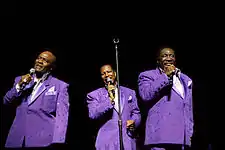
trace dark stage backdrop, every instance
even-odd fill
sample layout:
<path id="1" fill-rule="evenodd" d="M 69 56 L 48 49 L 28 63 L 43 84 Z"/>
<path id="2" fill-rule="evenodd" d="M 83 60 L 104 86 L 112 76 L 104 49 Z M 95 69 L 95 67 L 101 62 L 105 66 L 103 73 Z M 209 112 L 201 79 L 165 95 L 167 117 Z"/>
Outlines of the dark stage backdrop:
<path id="1" fill-rule="evenodd" d="M 161 26 L 147 28 L 135 28 L 128 30 L 117 30 L 113 28 L 106 28 L 83 26 L 78 26 L 74 27 L 68 22 L 61 26 L 57 24 L 57 19 L 53 22 L 37 21 L 30 22 L 26 21 L 21 24 L 16 21 L 11 21 L 6 25 L 2 35 L 1 54 L 1 76 L 0 97 L 2 98 L 7 91 L 12 86 L 15 76 L 27 73 L 32 66 L 35 58 L 39 52 L 40 48 L 52 48 L 57 56 L 58 67 L 54 73 L 58 78 L 67 82 L 71 85 L 70 96 L 71 110 L 68 131 L 68 145 L 73 148 L 84 147 L 80 149 L 93 149 L 96 130 L 95 126 L 88 118 L 85 97 L 87 93 L 101 86 L 102 86 L 99 70 L 100 65 L 106 62 L 116 62 L 115 51 L 113 43 L 113 39 L 116 35 L 120 41 L 118 49 L 119 53 L 119 68 L 120 84 L 131 88 L 137 90 L 137 80 L 139 73 L 145 70 L 155 68 L 155 55 L 156 51 L 160 46 L 165 45 L 173 47 L 177 53 L 177 64 L 179 68 L 193 79 L 193 84 L 195 131 L 193 139 L 193 148 L 197 149 L 206 148 L 211 141 L 210 124 L 211 115 L 210 108 L 213 90 L 211 85 L 213 81 L 209 80 L 210 73 L 208 71 L 210 62 L 209 58 L 213 57 L 212 49 L 215 49 L 211 36 L 202 29 L 198 27 L 193 27 L 189 30 L 182 28 L 179 29 L 171 26 L 166 28 Z M 3 146 L 15 113 L 14 108 L 3 106 L 1 101 L 1 145 Z M 143 124 L 140 128 L 140 138 L 138 143 L 141 145 L 143 141 Z M 143 108 L 141 101 L 140 108 Z"/>

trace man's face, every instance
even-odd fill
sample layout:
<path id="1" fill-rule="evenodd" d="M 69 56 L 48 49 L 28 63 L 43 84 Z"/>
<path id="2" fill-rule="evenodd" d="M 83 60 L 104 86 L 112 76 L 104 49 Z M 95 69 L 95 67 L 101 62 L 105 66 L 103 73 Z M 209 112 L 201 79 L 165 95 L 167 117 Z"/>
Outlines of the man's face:
<path id="1" fill-rule="evenodd" d="M 104 83 L 107 84 L 107 78 L 110 78 L 114 84 L 116 76 L 116 74 L 113 70 L 111 66 L 109 65 L 105 65 L 103 66 L 102 66 L 100 70 L 101 74 L 101 76 L 103 80 Z"/>
<path id="2" fill-rule="evenodd" d="M 35 71 L 43 74 L 52 69 L 52 62 L 53 64 L 55 60 L 55 56 L 50 52 L 47 51 L 43 52 L 39 55 L 35 61 L 35 66 L 34 64 Z"/>
<path id="3" fill-rule="evenodd" d="M 172 49 L 168 48 L 165 48 L 161 50 L 158 61 L 159 61 L 160 66 L 162 69 L 167 66 L 174 65 L 175 65 L 175 60 L 176 62 L 174 51 Z"/>

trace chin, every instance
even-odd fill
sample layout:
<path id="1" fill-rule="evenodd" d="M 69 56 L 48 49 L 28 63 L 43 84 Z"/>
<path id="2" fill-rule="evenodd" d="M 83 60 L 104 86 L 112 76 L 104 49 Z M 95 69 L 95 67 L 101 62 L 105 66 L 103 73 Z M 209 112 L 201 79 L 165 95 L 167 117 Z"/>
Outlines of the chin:
<path id="1" fill-rule="evenodd" d="M 45 73 L 45 71 L 43 70 L 36 70 L 36 73 L 41 74 Z"/>
<path id="2" fill-rule="evenodd" d="M 41 71 L 42 70 L 36 69 L 35 72 L 40 73 Z"/>

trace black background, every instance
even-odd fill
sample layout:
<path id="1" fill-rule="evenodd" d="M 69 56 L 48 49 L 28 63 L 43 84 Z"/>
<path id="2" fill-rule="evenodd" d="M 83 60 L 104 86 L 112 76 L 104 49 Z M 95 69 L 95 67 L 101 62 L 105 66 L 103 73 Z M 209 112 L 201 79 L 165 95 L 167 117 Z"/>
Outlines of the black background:
<path id="1" fill-rule="evenodd" d="M 217 124 L 216 117 L 220 115 L 221 111 L 218 107 L 215 117 L 212 115 L 214 106 L 218 106 L 216 102 L 219 100 L 221 95 L 218 85 L 222 85 L 218 80 L 222 76 L 221 71 L 223 68 L 220 57 L 224 49 L 223 42 L 223 24 L 220 18 L 222 13 L 219 8 L 211 5 L 192 5 L 168 6 L 167 4 L 154 6 L 144 7 L 135 6 L 129 7 L 125 5 L 118 7 L 118 5 L 107 5 L 103 7 L 93 5 L 81 5 L 64 4 L 59 3 L 55 5 L 47 4 L 29 5 L 29 7 L 18 7 L 22 9 L 15 15 L 2 18 L 1 37 L 1 57 L 0 61 L 1 67 L 0 96 L 3 97 L 6 92 L 12 85 L 15 76 L 27 73 L 32 66 L 33 68 L 33 62 L 42 47 L 53 48 L 57 58 L 58 65 L 55 75 L 59 78 L 71 84 L 71 111 L 68 132 L 68 145 L 74 148 L 83 147 L 79 149 L 91 149 L 94 144 L 94 139 L 95 131 L 88 117 L 85 102 L 85 97 L 88 92 L 102 86 L 99 70 L 100 65 L 107 61 L 115 63 L 116 59 L 115 48 L 113 44 L 113 38 L 118 36 L 119 40 L 118 52 L 120 84 L 131 88 L 137 90 L 137 78 L 139 73 L 145 70 L 155 68 L 155 52 L 160 46 L 167 45 L 175 49 L 178 67 L 186 74 L 193 79 L 194 85 L 194 92 L 193 90 L 194 101 L 195 133 L 193 139 L 193 149 L 202 149 L 207 148 L 209 144 L 216 145 L 218 137 L 213 135 L 219 131 L 219 126 L 212 131 L 212 124 Z M 1 142 L 3 147 L 7 134 L 15 113 L 14 109 L 1 105 Z M 215 11 L 210 10 L 214 8 Z"/>

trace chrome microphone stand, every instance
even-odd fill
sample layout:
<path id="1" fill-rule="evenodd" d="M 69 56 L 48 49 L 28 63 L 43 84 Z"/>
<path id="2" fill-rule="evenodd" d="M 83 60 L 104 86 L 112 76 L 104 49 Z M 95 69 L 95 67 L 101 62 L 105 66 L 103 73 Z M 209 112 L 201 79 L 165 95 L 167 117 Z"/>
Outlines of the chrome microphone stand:
<path id="1" fill-rule="evenodd" d="M 116 75 L 117 79 L 117 85 L 118 91 L 117 89 L 118 93 L 118 110 L 119 108 L 118 113 L 119 118 L 118 116 L 119 119 L 118 121 L 119 131 L 119 138 L 120 146 L 120 150 L 124 150 L 123 140 L 122 127 L 122 120 L 121 113 L 120 98 L 120 91 L 119 76 L 119 72 L 118 57 L 118 46 L 119 40 L 118 38 L 114 38 L 113 41 L 114 45 L 115 43 L 116 57 L 116 71 L 117 77 Z"/>

